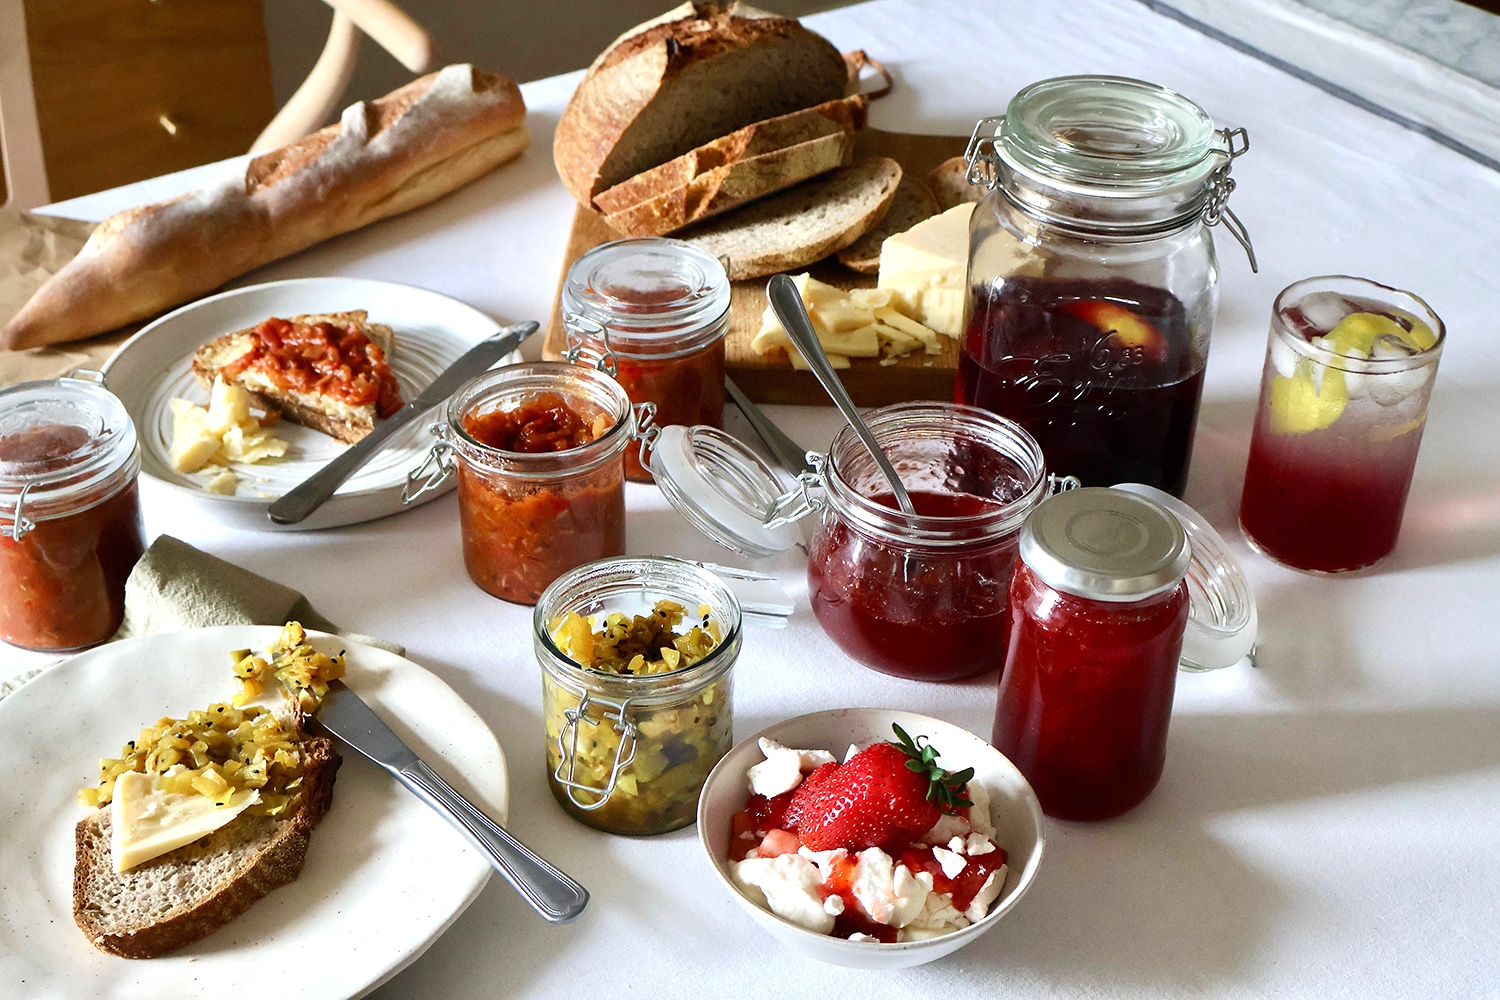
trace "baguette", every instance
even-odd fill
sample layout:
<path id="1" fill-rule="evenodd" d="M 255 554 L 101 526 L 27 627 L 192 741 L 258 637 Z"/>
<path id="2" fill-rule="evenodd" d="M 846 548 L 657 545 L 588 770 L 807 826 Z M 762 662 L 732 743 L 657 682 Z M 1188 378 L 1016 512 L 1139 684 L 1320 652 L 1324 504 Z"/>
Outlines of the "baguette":
<path id="1" fill-rule="evenodd" d="M 327 434 L 344 443 L 355 443 L 374 430 L 376 417 L 386 415 L 378 412 L 378 400 L 356 405 L 319 391 L 303 391 L 278 385 L 253 368 L 233 372 L 224 370 L 255 348 L 256 329 L 251 328 L 222 335 L 199 348 L 191 362 L 192 373 L 205 389 L 211 389 L 215 376 L 249 391 L 259 408 L 278 412 L 287 419 Z M 339 328 L 355 326 L 387 357 L 392 353 L 395 335 L 389 326 L 369 322 L 363 309 L 341 313 L 292 316 L 288 322 L 308 325 L 327 323 Z M 389 373 L 389 365 L 382 362 L 374 368 L 382 375 Z"/>
<path id="2" fill-rule="evenodd" d="M 747 125 L 843 97 L 850 81 L 845 58 L 826 40 L 797 23 L 736 2 L 728 6 L 690 1 L 625 33 L 594 61 L 562 114 L 554 136 L 554 159 L 563 184 L 580 204 L 591 208 L 598 193 Z"/>
<path id="3" fill-rule="evenodd" d="M 302 870 L 312 830 L 329 808 L 340 758 L 331 739 L 307 736 L 300 743 L 308 762 L 301 793 L 282 816 L 242 815 L 213 833 L 123 873 L 115 873 L 110 841 L 110 806 L 102 806 L 75 825 L 74 919 L 89 941 L 103 951 L 127 958 L 151 958 L 176 950 L 224 926 L 269 892 L 296 879 Z"/>
<path id="4" fill-rule="evenodd" d="M 460 64 L 427 75 L 374 102 L 358 102 L 344 111 L 340 123 L 250 161 L 243 173 L 176 199 L 120 212 L 100 223 L 77 257 L 44 284 L 0 333 L 0 347 L 23 348 L 94 335 L 208 293 L 233 277 L 329 238 L 429 202 L 518 155 L 528 145 L 523 102 L 514 80 Z"/>
<path id="5" fill-rule="evenodd" d="M 733 214 L 697 225 L 680 236 L 715 256 L 728 256 L 730 280 L 745 280 L 806 266 L 855 242 L 878 223 L 890 207 L 903 172 L 898 163 L 890 158 L 872 157 L 742 207 Z"/>

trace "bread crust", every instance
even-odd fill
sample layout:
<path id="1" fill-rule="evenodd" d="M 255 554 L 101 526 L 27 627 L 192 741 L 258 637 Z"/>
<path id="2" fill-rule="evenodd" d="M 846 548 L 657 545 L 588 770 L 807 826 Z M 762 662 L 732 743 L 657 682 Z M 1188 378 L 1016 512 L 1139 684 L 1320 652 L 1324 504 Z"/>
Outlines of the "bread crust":
<path id="1" fill-rule="evenodd" d="M 890 207 L 878 223 L 856 241 L 838 253 L 839 262 L 860 273 L 873 274 L 878 272 L 883 241 L 888 237 L 904 231 L 938 213 L 937 200 L 925 183 L 909 175 L 904 175 L 901 179 Z"/>
<path id="2" fill-rule="evenodd" d="M 593 63 L 562 114 L 554 138 L 554 160 L 563 183 L 579 203 L 590 207 L 598 192 L 753 122 L 843 97 L 848 84 L 848 66 L 832 44 L 790 19 L 776 17 L 743 5 L 692 2 L 625 33 Z"/>
<path id="3" fill-rule="evenodd" d="M 524 126 L 524 103 L 513 79 L 456 64 L 419 79 L 378 100 L 349 106 L 338 124 L 252 160 L 242 173 L 178 198 L 117 213 L 99 225 L 76 258 L 44 284 L 0 333 L 0 347 L 23 348 L 93 335 L 151 315 L 167 307 L 201 296 L 240 274 L 333 236 L 424 204 L 520 154 L 530 140 Z"/>
<path id="4" fill-rule="evenodd" d="M 929 173 L 928 184 L 937 201 L 939 213 L 963 203 L 980 201 L 986 192 L 984 186 L 968 183 L 968 160 L 963 156 L 956 156 L 944 161 Z"/>
<path id="5" fill-rule="evenodd" d="M 224 926 L 274 889 L 293 881 L 301 872 L 313 827 L 324 817 L 331 803 L 336 773 L 342 761 L 332 740 L 322 737 L 304 737 L 301 746 L 308 759 L 302 793 L 281 817 L 241 815 L 216 832 L 123 873 L 115 873 L 110 844 L 110 808 L 104 805 L 78 823 L 75 829 L 74 919 L 83 933 L 100 950 L 126 958 L 151 958 L 174 951 Z M 185 869 L 227 851 L 243 852 L 229 876 L 211 890 L 152 914 L 151 919 L 133 921 L 113 912 L 108 902 L 147 891 L 143 888 L 173 869 Z"/>

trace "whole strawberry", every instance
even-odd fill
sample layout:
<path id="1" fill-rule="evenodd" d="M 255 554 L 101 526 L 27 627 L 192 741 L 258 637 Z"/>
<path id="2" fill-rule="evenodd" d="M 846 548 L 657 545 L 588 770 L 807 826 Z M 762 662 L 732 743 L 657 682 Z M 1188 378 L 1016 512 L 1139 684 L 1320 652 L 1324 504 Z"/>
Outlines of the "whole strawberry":
<path id="1" fill-rule="evenodd" d="M 786 824 L 795 826 L 804 845 L 815 852 L 840 848 L 855 851 L 877 846 L 888 853 L 901 850 L 932 827 L 942 812 L 971 804 L 960 794 L 973 773 L 971 768 L 954 775 L 935 764 L 938 752 L 921 737 L 915 742 L 898 726 L 892 726 L 899 741 L 872 744 L 841 765 L 823 764 L 798 788 L 787 808 Z"/>

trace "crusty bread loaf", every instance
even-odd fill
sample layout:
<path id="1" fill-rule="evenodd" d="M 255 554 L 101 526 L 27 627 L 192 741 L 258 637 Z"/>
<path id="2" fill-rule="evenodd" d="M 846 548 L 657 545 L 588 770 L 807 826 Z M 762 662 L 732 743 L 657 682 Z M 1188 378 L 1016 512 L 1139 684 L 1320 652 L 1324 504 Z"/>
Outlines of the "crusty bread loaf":
<path id="1" fill-rule="evenodd" d="M 122 873 L 115 873 L 110 841 L 110 806 L 102 806 L 76 824 L 73 916 L 79 927 L 98 949 L 127 958 L 150 958 L 176 950 L 224 926 L 269 892 L 296 879 L 304 862 L 312 830 L 330 806 L 336 772 L 342 761 L 331 739 L 307 736 L 301 743 L 307 763 L 302 792 L 280 817 L 242 814 L 216 832 Z"/>
<path id="2" fill-rule="evenodd" d="M 299 391 L 274 385 L 253 370 L 227 374 L 222 370 L 254 348 L 254 331 L 253 327 L 222 335 L 199 348 L 191 362 L 192 373 L 206 389 L 211 387 L 216 375 L 224 374 L 227 381 L 247 390 L 262 409 L 279 412 L 286 419 L 322 432 L 346 443 L 355 443 L 373 430 L 377 415 L 375 402 L 356 406 L 320 393 Z M 307 314 L 290 317 L 289 321 L 295 324 L 329 323 L 336 327 L 356 326 L 389 357 L 394 347 L 394 333 L 388 325 L 369 322 L 365 310 L 329 314 Z"/>
<path id="3" fill-rule="evenodd" d="M 937 213 L 937 203 L 932 193 L 924 183 L 910 176 L 903 176 L 889 209 L 876 225 L 851 245 L 839 251 L 839 261 L 857 272 L 873 274 L 878 272 L 882 244 L 887 237 L 906 230 Z"/>
<path id="4" fill-rule="evenodd" d="M 235 276 L 334 236 L 426 203 L 518 155 L 528 143 L 522 98 L 513 79 L 455 64 L 417 80 L 376 101 L 356 103 L 344 111 L 340 123 L 251 161 L 243 173 L 170 201 L 123 211 L 102 222 L 77 257 L 44 284 L 0 333 L 0 347 L 21 348 L 94 335 L 205 294 Z"/>
<path id="5" fill-rule="evenodd" d="M 873 227 L 888 210 L 903 174 L 896 160 L 874 156 L 739 208 L 735 213 L 693 227 L 678 235 L 715 256 L 729 256 L 729 278 L 741 281 L 807 265 L 852 244 Z"/>
<path id="6" fill-rule="evenodd" d="M 747 125 L 842 97 L 850 81 L 844 58 L 829 42 L 797 23 L 736 2 L 726 7 L 706 2 L 689 2 L 622 35 L 594 61 L 560 118 L 554 137 L 554 160 L 564 185 L 581 205 L 590 206 L 601 191 Z"/>
<path id="7" fill-rule="evenodd" d="M 928 184 L 937 200 L 939 211 L 945 211 L 965 202 L 978 202 L 986 192 L 983 186 L 968 183 L 968 164 L 965 156 L 956 156 L 944 161 L 931 171 L 928 177 Z"/>

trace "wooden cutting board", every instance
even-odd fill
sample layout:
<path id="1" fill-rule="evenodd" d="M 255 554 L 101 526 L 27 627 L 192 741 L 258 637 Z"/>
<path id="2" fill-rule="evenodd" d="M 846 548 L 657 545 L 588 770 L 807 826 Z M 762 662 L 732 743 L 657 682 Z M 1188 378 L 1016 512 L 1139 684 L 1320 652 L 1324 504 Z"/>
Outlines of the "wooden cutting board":
<path id="1" fill-rule="evenodd" d="M 781 351 L 762 357 L 749 347 L 766 307 L 765 278 L 732 284 L 730 328 L 726 340 L 726 371 L 752 400 L 763 403 L 832 405 L 812 374 L 794 370 Z M 940 338 L 944 350 L 938 356 L 915 353 L 884 367 L 875 359 L 853 358 L 851 367 L 838 373 L 856 404 L 867 407 L 917 399 L 952 400 L 959 352 L 959 341 Z M 923 179 L 939 163 L 964 151 L 966 138 L 898 133 L 866 129 L 856 135 L 855 156 L 883 155 L 896 159 L 907 174 Z M 560 311 L 561 287 L 569 266 L 583 253 L 604 242 L 620 238 L 596 213 L 579 205 L 575 213 L 543 350 L 545 358 L 560 358 L 566 342 Z M 874 287 L 876 278 L 846 269 L 831 258 L 809 268 L 814 277 L 843 288 Z"/>

